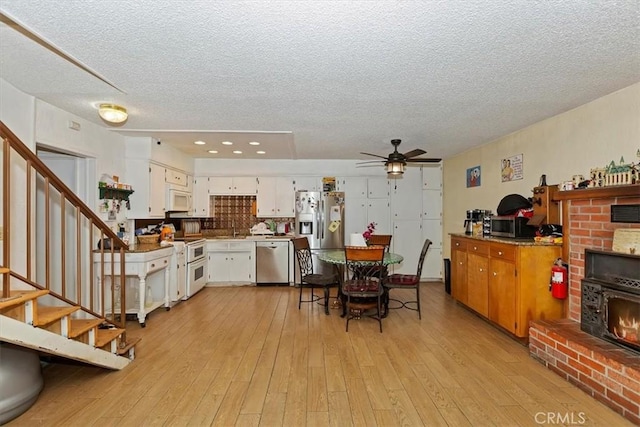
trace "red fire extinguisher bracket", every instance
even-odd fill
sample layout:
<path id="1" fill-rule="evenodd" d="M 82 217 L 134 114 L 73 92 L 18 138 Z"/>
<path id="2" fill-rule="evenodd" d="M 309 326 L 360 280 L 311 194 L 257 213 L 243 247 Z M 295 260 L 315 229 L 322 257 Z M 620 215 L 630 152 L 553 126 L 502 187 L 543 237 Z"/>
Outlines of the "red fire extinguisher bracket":
<path id="1" fill-rule="evenodd" d="M 568 295 L 568 266 L 561 258 L 557 258 L 553 265 L 551 269 L 551 276 L 550 289 L 553 297 L 557 299 L 566 299 Z"/>

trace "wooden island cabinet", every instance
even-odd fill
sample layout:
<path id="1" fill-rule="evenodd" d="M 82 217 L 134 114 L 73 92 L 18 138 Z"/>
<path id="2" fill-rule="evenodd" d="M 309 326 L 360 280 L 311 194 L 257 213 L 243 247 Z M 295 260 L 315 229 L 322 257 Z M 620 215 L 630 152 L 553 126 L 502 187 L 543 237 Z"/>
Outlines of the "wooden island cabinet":
<path id="1" fill-rule="evenodd" d="M 451 235 L 451 274 L 452 296 L 458 301 L 517 337 L 528 338 L 529 322 L 535 319 L 554 319 L 563 317 L 563 301 L 552 298 L 549 288 L 550 272 L 553 262 L 561 255 L 562 247 L 557 245 L 507 239 L 474 237 L 463 235 Z"/>

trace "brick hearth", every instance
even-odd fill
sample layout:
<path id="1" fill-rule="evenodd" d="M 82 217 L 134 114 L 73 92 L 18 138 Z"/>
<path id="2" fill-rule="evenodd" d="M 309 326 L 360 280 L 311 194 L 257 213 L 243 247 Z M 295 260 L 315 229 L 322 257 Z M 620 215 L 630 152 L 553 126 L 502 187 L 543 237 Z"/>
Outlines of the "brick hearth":
<path id="1" fill-rule="evenodd" d="M 632 352 L 581 331 L 579 323 L 569 319 L 548 321 L 540 320 L 531 322 L 529 344 L 531 355 L 554 372 L 636 424 L 640 426 L 640 358 Z"/>
<path id="2" fill-rule="evenodd" d="M 640 228 L 640 224 L 610 223 L 610 208 L 612 204 L 640 204 L 640 185 L 627 186 L 589 190 L 576 190 L 558 193 L 563 205 L 563 225 L 565 237 L 564 259 L 569 262 L 569 296 L 565 310 L 567 319 L 551 321 L 532 321 L 530 328 L 529 344 L 531 355 L 552 370 L 636 424 L 640 425 L 640 357 L 631 351 L 580 331 L 581 281 L 584 277 L 584 249 L 611 251 L 614 230 L 620 228 Z"/>

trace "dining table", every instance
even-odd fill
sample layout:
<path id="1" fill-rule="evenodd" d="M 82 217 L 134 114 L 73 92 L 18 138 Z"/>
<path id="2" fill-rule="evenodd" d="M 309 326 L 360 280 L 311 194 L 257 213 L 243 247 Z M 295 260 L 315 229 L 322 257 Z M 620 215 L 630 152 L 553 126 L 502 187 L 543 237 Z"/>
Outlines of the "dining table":
<path id="1" fill-rule="evenodd" d="M 337 308 L 342 304 L 343 310 L 342 317 L 346 316 L 346 310 L 342 301 L 342 285 L 344 277 L 344 266 L 346 263 L 346 258 L 344 249 L 336 249 L 332 250 L 318 251 L 317 258 L 321 261 L 334 265 L 337 271 L 340 282 L 340 286 L 338 290 L 337 306 L 333 308 Z M 402 255 L 390 252 L 385 252 L 383 260 L 383 264 L 386 266 L 401 263 L 404 259 Z M 362 264 L 367 264 L 364 260 Z"/>

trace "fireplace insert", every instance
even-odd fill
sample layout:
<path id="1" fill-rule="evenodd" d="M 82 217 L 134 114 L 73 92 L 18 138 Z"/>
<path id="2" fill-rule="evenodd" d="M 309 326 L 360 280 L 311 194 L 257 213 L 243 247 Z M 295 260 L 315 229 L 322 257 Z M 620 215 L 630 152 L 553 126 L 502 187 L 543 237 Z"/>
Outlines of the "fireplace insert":
<path id="1" fill-rule="evenodd" d="M 640 353 L 640 256 L 622 253 L 591 250 L 587 249 L 585 253 L 585 276 L 582 281 L 581 302 L 581 329 L 588 333 L 634 351 Z"/>

